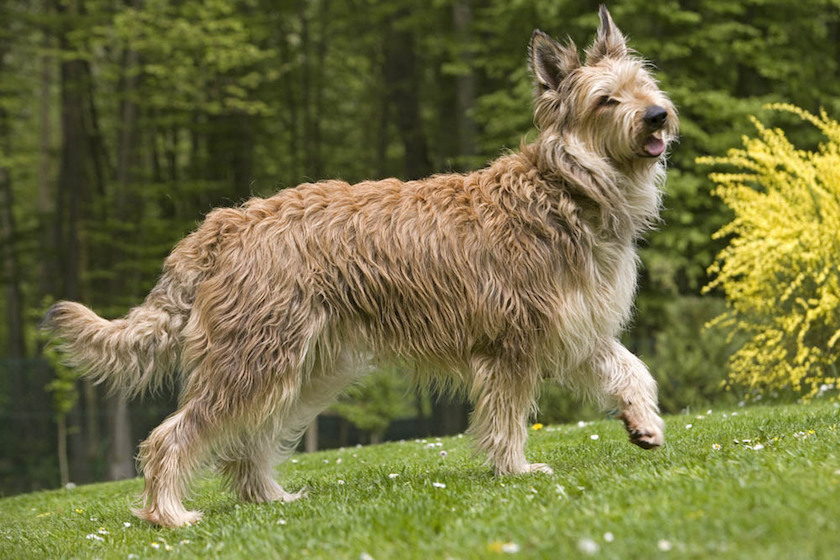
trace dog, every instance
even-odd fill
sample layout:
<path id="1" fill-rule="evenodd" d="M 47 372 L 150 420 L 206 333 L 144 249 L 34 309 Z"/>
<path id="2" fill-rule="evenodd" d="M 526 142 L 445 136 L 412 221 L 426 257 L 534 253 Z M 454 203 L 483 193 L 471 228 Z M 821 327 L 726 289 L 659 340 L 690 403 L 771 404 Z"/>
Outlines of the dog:
<path id="1" fill-rule="evenodd" d="M 551 378 L 619 414 L 633 443 L 648 449 L 664 444 L 655 382 L 644 363 L 617 341 L 632 312 L 637 273 L 636 240 L 658 220 L 667 149 L 678 133 L 676 108 L 659 88 L 646 63 L 632 52 L 603 5 L 596 37 L 583 61 L 572 41 L 562 44 L 536 30 L 528 52 L 535 85 L 534 115 L 539 137 L 477 171 L 405 182 L 394 179 L 349 184 L 335 180 L 302 185 L 231 208 L 217 209 L 166 258 L 160 280 L 142 304 L 120 319 L 107 321 L 79 303 L 59 302 L 48 311 L 43 324 L 73 367 L 132 396 L 181 375 L 180 407 L 142 442 L 138 460 L 146 481 L 138 516 L 160 526 L 177 527 L 196 522 L 202 513 L 187 510 L 181 502 L 191 475 L 212 458 L 242 501 L 296 500 L 302 494 L 286 492 L 274 479 L 274 465 L 289 457 L 312 419 L 365 370 L 370 359 L 413 365 L 417 383 L 463 391 L 473 404 L 469 432 L 499 475 L 552 472 L 550 466 L 525 459 L 526 422 L 535 409 L 541 380 Z"/>

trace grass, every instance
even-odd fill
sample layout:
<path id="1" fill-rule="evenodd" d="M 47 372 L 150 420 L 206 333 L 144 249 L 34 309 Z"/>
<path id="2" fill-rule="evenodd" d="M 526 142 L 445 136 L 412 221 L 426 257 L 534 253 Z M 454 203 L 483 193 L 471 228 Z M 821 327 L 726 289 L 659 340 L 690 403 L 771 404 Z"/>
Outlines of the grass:
<path id="1" fill-rule="evenodd" d="M 541 558 L 836 558 L 840 547 L 840 409 L 829 403 L 752 408 L 668 417 L 667 446 L 649 453 L 628 444 L 620 422 L 607 420 L 583 425 L 548 426 L 530 433 L 529 460 L 552 464 L 556 474 L 495 478 L 471 450 L 467 437 L 421 440 L 300 455 L 278 475 L 288 489 L 310 488 L 309 498 L 292 503 L 255 505 L 236 502 L 211 474 L 195 482 L 190 506 L 205 511 L 203 522 L 180 530 L 159 530 L 132 517 L 127 510 L 143 485 L 139 479 L 23 495 L 0 500 L 0 558 L 260 558 L 401 559 L 522 557 Z"/>

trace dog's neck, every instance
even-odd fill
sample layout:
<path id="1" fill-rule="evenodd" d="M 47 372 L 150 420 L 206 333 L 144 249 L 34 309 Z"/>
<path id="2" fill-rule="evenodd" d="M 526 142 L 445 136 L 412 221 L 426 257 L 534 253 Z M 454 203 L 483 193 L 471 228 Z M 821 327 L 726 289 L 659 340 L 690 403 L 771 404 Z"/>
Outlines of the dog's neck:
<path id="1" fill-rule="evenodd" d="M 640 161 L 621 166 L 594 152 L 575 136 L 545 132 L 534 143 L 521 146 L 521 153 L 538 171 L 547 182 L 564 191 L 580 206 L 583 216 L 590 216 L 588 221 L 603 235 L 630 241 L 635 240 L 658 221 L 661 198 L 661 188 L 665 175 L 665 167 L 662 161 Z"/>

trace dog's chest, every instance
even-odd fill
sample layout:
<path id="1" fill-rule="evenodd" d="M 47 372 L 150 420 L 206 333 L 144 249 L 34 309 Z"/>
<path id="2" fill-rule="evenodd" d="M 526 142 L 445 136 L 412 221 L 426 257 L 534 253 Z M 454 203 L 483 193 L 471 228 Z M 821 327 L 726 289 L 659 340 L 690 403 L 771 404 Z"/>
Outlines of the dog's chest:
<path id="1" fill-rule="evenodd" d="M 607 242 L 599 241 L 593 248 L 589 270 L 576 282 L 559 282 L 560 298 L 563 304 L 559 312 L 559 320 L 561 327 L 561 337 L 584 352 L 586 347 L 599 339 L 616 337 L 630 318 L 636 286 L 637 260 L 633 242 Z"/>

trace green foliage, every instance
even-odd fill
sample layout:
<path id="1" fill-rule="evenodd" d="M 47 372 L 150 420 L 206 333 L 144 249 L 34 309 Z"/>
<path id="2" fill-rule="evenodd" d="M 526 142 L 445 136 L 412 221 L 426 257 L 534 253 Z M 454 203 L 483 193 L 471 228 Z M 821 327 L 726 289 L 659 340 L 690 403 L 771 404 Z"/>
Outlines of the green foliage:
<path id="1" fill-rule="evenodd" d="M 362 430 L 371 431 L 374 440 L 379 440 L 394 419 L 410 415 L 412 411 L 407 398 L 410 388 L 406 376 L 397 367 L 377 369 L 347 390 L 330 408 Z"/>
<path id="2" fill-rule="evenodd" d="M 45 389 L 53 395 L 53 409 L 58 417 L 62 417 L 71 411 L 78 401 L 79 395 L 76 382 L 79 378 L 79 372 L 69 369 L 62 364 L 61 358 L 53 348 L 46 348 L 43 353 L 44 357 L 50 364 L 55 372 L 55 378 L 48 383 Z"/>
<path id="3" fill-rule="evenodd" d="M 301 455 L 278 476 L 287 489 L 309 488 L 308 497 L 292 503 L 245 504 L 237 501 L 214 477 L 196 483 L 190 505 L 207 513 L 198 525 L 176 530 L 161 530 L 133 518 L 128 511 L 143 482 L 138 479 L 0 499 L 0 555 L 4 558 L 113 558 L 175 556 L 182 558 L 400 558 L 585 558 L 596 546 L 595 558 L 703 558 L 750 560 L 827 559 L 835 557 L 840 541 L 836 526 L 840 505 L 832 496 L 837 487 L 837 449 L 840 412 L 830 404 L 714 411 L 710 414 L 667 417 L 667 448 L 647 452 L 629 444 L 620 421 L 601 421 L 583 425 L 553 425 L 529 434 L 529 459 L 551 463 L 557 474 L 496 477 L 473 452 L 467 438 L 443 438 L 435 448 L 413 441 Z"/>
<path id="4" fill-rule="evenodd" d="M 743 139 L 744 149 L 731 149 L 725 157 L 700 159 L 701 163 L 735 166 L 735 171 L 714 173 L 709 176 L 717 185 L 715 192 L 734 212 L 735 218 L 716 233 L 716 237 L 728 240 L 728 245 L 718 256 L 710 271 L 715 277 L 707 289 L 719 288 L 726 296 L 730 308 L 713 323 L 748 338 L 731 359 L 731 381 L 757 390 L 790 389 L 811 398 L 827 386 L 833 386 L 838 382 L 837 364 L 840 335 L 840 270 L 837 263 L 840 245 L 840 124 L 823 112 L 816 116 L 790 105 L 777 105 L 772 108 L 794 113 L 820 130 L 826 138 L 816 151 L 797 149 L 780 129 L 769 129 L 755 119 L 758 137 Z"/>
<path id="5" fill-rule="evenodd" d="M 725 305 L 721 299 L 710 297 L 684 297 L 670 300 L 661 316 L 663 321 L 650 349 L 643 349 L 641 354 L 658 382 L 661 410 L 673 414 L 686 409 L 696 411 L 704 410 L 709 407 L 731 404 L 736 399 L 732 393 L 722 394 L 723 381 L 728 373 L 728 360 L 738 346 L 737 342 L 718 330 L 704 328 L 706 323 L 722 313 Z"/>

